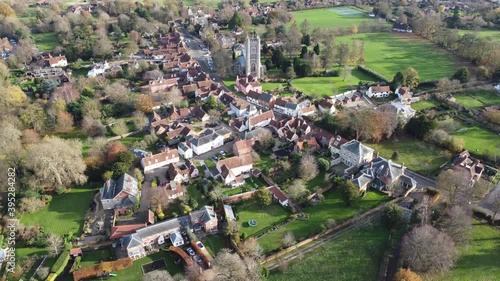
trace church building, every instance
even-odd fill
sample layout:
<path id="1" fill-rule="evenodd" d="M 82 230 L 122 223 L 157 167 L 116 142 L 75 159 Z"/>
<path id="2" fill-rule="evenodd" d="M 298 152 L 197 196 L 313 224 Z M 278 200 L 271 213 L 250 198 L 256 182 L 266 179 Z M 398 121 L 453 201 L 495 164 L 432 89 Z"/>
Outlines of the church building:
<path id="1" fill-rule="evenodd" d="M 254 33 L 247 37 L 241 55 L 236 58 L 236 62 L 234 66 L 234 71 L 235 75 L 244 76 L 252 76 L 260 79 L 263 74 L 263 68 L 261 64 L 261 59 L 260 50 L 261 46 L 260 41 L 260 37 Z"/>

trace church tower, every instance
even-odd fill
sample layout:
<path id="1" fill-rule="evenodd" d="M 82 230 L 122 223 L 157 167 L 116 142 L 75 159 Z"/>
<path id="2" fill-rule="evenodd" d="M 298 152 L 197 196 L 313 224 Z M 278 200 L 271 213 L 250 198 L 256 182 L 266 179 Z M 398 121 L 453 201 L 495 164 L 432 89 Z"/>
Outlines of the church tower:
<path id="1" fill-rule="evenodd" d="M 251 34 L 253 35 L 247 36 L 245 44 L 246 60 L 246 75 L 251 75 L 260 79 L 261 77 L 261 63 L 260 46 L 261 48 L 260 41 L 260 37 L 255 33 Z"/>

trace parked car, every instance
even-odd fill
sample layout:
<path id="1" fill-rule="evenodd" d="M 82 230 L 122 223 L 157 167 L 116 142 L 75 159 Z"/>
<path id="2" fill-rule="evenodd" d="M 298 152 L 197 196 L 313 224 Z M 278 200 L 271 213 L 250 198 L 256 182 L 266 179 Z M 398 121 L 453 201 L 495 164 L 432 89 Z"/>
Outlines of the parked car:
<path id="1" fill-rule="evenodd" d="M 202 242 L 198 242 L 196 243 L 199 248 L 202 249 L 204 248 L 204 244 L 203 246 Z"/>
<path id="2" fill-rule="evenodd" d="M 187 248 L 186 250 L 190 256 L 194 256 L 195 254 L 194 250 L 191 248 Z"/>
<path id="3" fill-rule="evenodd" d="M 221 151 L 218 153 L 222 156 L 225 156 L 227 153 L 225 151 Z"/>
<path id="4" fill-rule="evenodd" d="M 214 155 L 210 158 L 213 159 L 214 161 L 218 161 L 218 157 L 215 155 Z"/>

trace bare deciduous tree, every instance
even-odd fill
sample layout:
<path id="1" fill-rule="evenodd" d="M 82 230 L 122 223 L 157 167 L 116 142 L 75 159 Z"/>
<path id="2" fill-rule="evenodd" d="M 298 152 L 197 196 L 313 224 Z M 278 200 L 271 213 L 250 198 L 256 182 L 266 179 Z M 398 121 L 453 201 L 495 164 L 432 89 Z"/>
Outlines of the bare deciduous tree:
<path id="1" fill-rule="evenodd" d="M 469 210 L 461 206 L 456 205 L 450 207 L 446 209 L 444 213 L 439 219 L 437 223 L 437 228 L 447 234 L 458 244 L 462 244 L 468 242 L 471 237 L 472 231 L 472 218 Z"/>
<path id="2" fill-rule="evenodd" d="M 305 180 L 308 180 L 313 178 L 318 175 L 319 171 L 317 162 L 316 159 L 311 155 L 309 154 L 302 157 L 298 168 L 298 173 L 301 178 Z"/>
<path id="3" fill-rule="evenodd" d="M 83 119 L 81 126 L 83 131 L 86 135 L 90 137 L 94 137 L 103 136 L 105 133 L 106 129 L 103 125 L 101 121 L 98 119 L 93 119 L 93 118 L 89 116 L 85 116 Z"/>
<path id="4" fill-rule="evenodd" d="M 168 105 L 179 106 L 182 100 L 183 100 L 181 91 L 176 87 L 174 87 L 169 91 L 165 93 L 165 94 L 161 96 L 161 101 L 166 105 Z"/>
<path id="5" fill-rule="evenodd" d="M 296 202 L 300 202 L 309 192 L 302 180 L 298 179 L 295 179 L 287 188 L 287 192 L 290 197 Z"/>
<path id="6" fill-rule="evenodd" d="M 294 234 L 291 232 L 286 232 L 283 237 L 282 242 L 282 246 L 286 248 L 291 246 L 295 244 L 296 242 Z"/>
<path id="7" fill-rule="evenodd" d="M 453 267 L 454 264 L 457 257 L 457 252 L 453 240 L 446 234 L 429 225 L 424 225 L 415 228 L 404 236 L 402 244 L 401 254 L 404 261 L 408 265 L 414 270 L 418 272 L 445 271 Z"/>
<path id="8" fill-rule="evenodd" d="M 244 256 L 257 259 L 261 257 L 263 253 L 263 249 L 262 247 L 254 237 L 250 237 L 243 242 L 239 245 L 239 248 L 241 252 Z"/>
<path id="9" fill-rule="evenodd" d="M 449 201 L 451 205 L 460 204 L 468 204 L 471 198 L 472 192 L 470 174 L 468 171 L 459 169 L 455 170 L 454 169 L 450 169 L 441 173 L 438 177 L 437 184 L 438 188 L 446 191 L 448 194 Z"/>
<path id="10" fill-rule="evenodd" d="M 58 256 L 63 248 L 64 247 L 64 243 L 62 238 L 59 235 L 53 234 L 52 233 L 48 235 L 47 240 L 47 249 L 49 253 L 50 256 Z"/>
<path id="11" fill-rule="evenodd" d="M 235 253 L 231 253 L 229 249 L 222 249 L 215 258 L 213 268 L 216 275 L 216 280 L 221 281 L 257 281 L 262 280 L 260 273 L 260 267 L 258 263 L 254 260 L 249 258 L 241 259 L 239 255 Z"/>

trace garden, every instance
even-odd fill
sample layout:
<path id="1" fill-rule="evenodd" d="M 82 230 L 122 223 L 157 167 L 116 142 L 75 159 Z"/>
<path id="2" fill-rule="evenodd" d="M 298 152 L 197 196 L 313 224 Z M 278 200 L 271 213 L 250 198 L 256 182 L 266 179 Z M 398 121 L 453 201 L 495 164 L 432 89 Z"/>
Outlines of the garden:
<path id="1" fill-rule="evenodd" d="M 493 132 L 485 129 L 476 125 L 469 125 L 462 123 L 461 124 L 460 128 L 452 134 L 455 138 L 463 139 L 464 143 L 464 148 L 468 150 L 472 153 L 485 156 L 490 156 L 495 155 L 500 156 L 500 136 Z"/>
<path id="2" fill-rule="evenodd" d="M 252 235 L 263 229 L 287 218 L 289 214 L 282 206 L 276 203 L 273 203 L 267 206 L 263 207 L 255 200 L 251 199 L 240 204 L 234 206 L 237 216 L 238 222 L 240 225 L 240 232 L 247 237 Z M 255 226 L 249 226 L 248 222 L 251 220 L 255 220 L 258 224 Z"/>
<path id="3" fill-rule="evenodd" d="M 462 93 L 454 95 L 455 101 L 457 103 L 468 109 L 477 109 L 492 105 L 500 105 L 500 95 L 496 91 L 482 90 L 477 90 L 475 91 L 469 91 Z"/>
<path id="4" fill-rule="evenodd" d="M 306 254 L 301 258 L 291 262 L 288 266 L 288 270 L 284 272 L 280 272 L 277 270 L 271 272 L 268 280 L 272 281 L 317 280 L 341 280 L 345 281 L 370 280 L 377 280 L 377 275 L 382 258 L 387 245 L 387 239 L 389 235 L 389 231 L 384 226 L 376 226 L 371 228 L 366 228 L 347 233 L 340 237 L 329 242 L 310 253 Z"/>
<path id="5" fill-rule="evenodd" d="M 395 34 L 386 32 L 388 33 L 366 33 L 337 37 L 337 41 L 351 43 L 355 40 L 361 40 L 364 44 L 365 66 L 377 73 L 383 76 L 388 80 L 392 80 L 393 76 L 398 72 L 403 71 L 408 67 L 413 67 L 418 71 L 421 82 L 436 81 L 444 77 L 450 77 L 455 73 L 458 68 L 455 57 L 446 51 L 440 49 L 431 43 L 419 38 L 408 35 Z"/>
<path id="6" fill-rule="evenodd" d="M 174 253 L 166 253 L 162 251 L 159 252 L 140 259 L 134 261 L 132 267 L 113 273 L 117 274 L 118 280 L 125 281 L 133 281 L 142 280 L 142 274 L 143 276 L 142 269 L 143 265 L 149 264 L 154 261 L 164 259 L 166 263 L 166 269 L 172 276 L 183 271 L 181 266 L 174 263 Z"/>
<path id="7" fill-rule="evenodd" d="M 389 197 L 377 192 L 369 192 L 355 205 L 351 207 L 347 207 L 338 192 L 331 189 L 324 193 L 324 200 L 315 205 L 303 209 L 303 213 L 305 213 L 307 218 L 300 218 L 295 220 L 283 227 L 262 237 L 259 242 L 264 249 L 264 253 L 269 253 L 277 249 L 281 246 L 281 241 L 285 233 L 289 232 L 293 233 L 297 241 L 305 239 L 324 230 L 324 224 L 329 219 L 333 219 L 339 223 L 376 207 L 381 204 L 390 200 Z"/>

